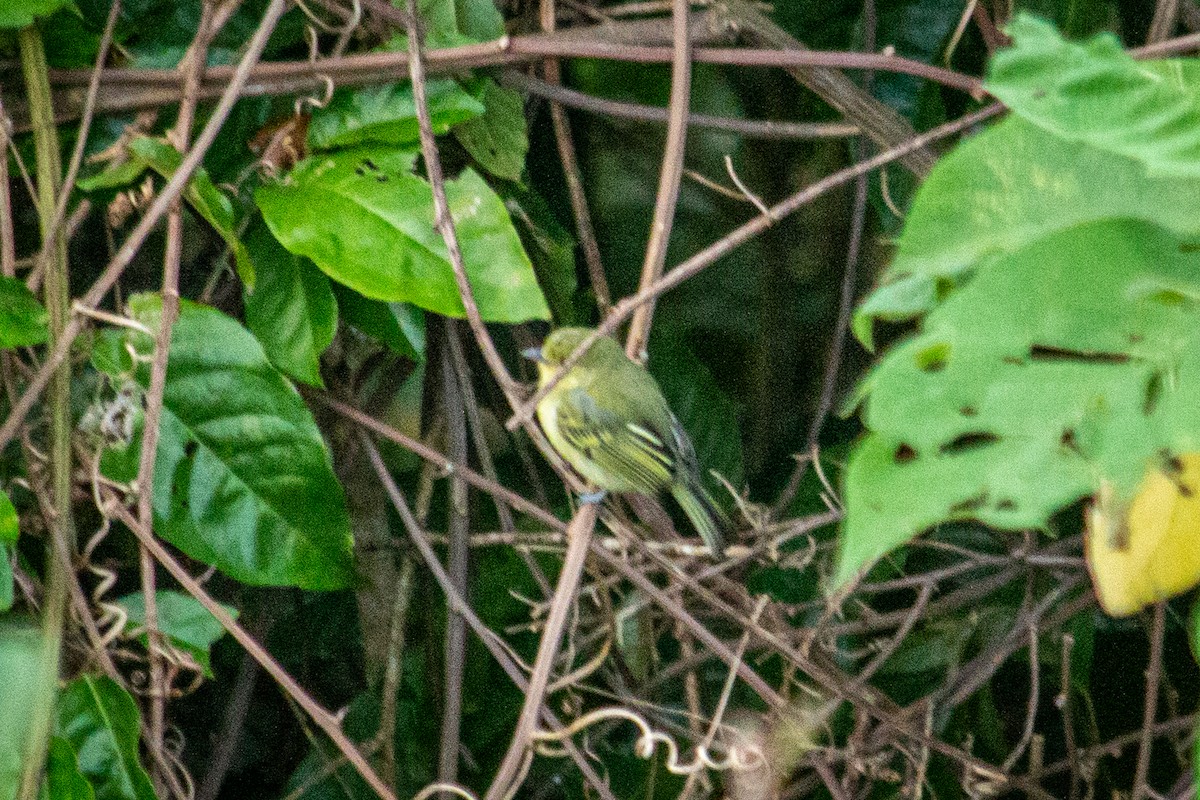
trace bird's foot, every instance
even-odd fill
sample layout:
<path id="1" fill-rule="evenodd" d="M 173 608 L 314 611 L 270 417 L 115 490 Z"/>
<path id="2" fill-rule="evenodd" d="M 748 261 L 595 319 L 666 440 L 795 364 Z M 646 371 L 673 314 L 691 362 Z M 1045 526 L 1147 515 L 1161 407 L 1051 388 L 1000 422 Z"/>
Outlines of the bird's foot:
<path id="1" fill-rule="evenodd" d="M 579 502 L 583 505 L 589 505 L 601 503 L 607 495 L 607 490 L 599 490 L 597 491 L 580 494 L 578 497 Z"/>

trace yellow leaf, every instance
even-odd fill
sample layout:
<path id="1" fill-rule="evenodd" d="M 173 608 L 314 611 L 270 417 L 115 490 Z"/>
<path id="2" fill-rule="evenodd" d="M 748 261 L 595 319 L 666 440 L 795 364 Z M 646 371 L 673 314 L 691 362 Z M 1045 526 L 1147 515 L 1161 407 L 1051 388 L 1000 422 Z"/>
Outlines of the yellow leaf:
<path id="1" fill-rule="evenodd" d="M 1131 502 L 1127 505 L 1119 500 L 1111 484 L 1103 482 L 1087 517 L 1085 554 L 1097 596 L 1103 609 L 1112 616 L 1128 616 L 1152 604 L 1188 590 L 1200 583 L 1200 452 L 1163 459 L 1148 470 Z"/>

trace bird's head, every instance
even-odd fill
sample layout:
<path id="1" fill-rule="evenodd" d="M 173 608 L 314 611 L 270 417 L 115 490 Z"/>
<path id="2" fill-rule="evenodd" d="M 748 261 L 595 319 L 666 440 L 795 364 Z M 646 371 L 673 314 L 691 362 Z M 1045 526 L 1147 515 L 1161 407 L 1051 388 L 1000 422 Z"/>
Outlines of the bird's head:
<path id="1" fill-rule="evenodd" d="M 593 331 L 594 329 L 578 327 L 565 327 L 553 331 L 544 341 L 541 347 L 525 350 L 523 354 L 538 364 L 539 376 L 544 382 L 564 362 Z M 625 356 L 619 344 L 609 336 L 599 338 L 577 362 L 577 366 L 586 368 L 611 363 L 612 358 L 624 360 Z"/>

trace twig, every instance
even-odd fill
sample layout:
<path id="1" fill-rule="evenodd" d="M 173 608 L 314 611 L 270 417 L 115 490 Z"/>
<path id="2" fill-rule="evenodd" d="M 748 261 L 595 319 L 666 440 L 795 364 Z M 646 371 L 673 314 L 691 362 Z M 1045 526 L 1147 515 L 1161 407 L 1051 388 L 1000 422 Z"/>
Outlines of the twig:
<path id="1" fill-rule="evenodd" d="M 488 366 L 510 403 L 514 403 L 519 394 L 517 385 L 508 372 L 485 326 L 477 306 L 458 242 L 454 223 L 448 207 L 440 159 L 431 120 L 426 93 L 422 46 L 423 37 L 416 14 L 416 0 L 407 0 L 406 8 L 410 17 L 407 24 L 408 40 L 407 55 L 420 131 L 421 148 L 433 196 L 435 223 L 445 243 L 468 324 Z"/>
<path id="2" fill-rule="evenodd" d="M 216 737 L 213 751 L 207 760 L 205 775 L 195 793 L 195 800 L 216 800 L 238 748 L 240 740 L 239 735 L 245 723 L 250 707 L 259 672 L 259 664 L 249 652 L 243 652 L 234 681 L 229 691 L 229 699 L 224 708 L 220 730 Z M 254 635 L 262 639 L 270 628 L 256 617 Z"/>
<path id="3" fill-rule="evenodd" d="M 142 444 L 136 485 L 138 493 L 137 505 L 139 522 L 147 531 L 153 528 L 153 483 L 172 329 L 179 312 L 179 278 L 183 239 L 182 203 L 177 199 L 168 213 L 161 295 L 161 316 L 155 338 L 154 352 L 145 404 Z M 162 750 L 166 719 L 166 702 L 168 694 L 163 658 L 164 642 L 158 624 L 154 560 L 143 546 L 138 554 L 148 642 L 150 715 L 147 734 L 147 746 L 154 751 Z M 196 107 L 199 84 L 206 63 L 209 43 L 217 31 L 212 29 L 214 4 L 207 0 L 203 4 L 196 34 L 184 58 L 185 69 L 181 101 L 173 136 L 175 147 L 182 154 L 187 151 Z M 156 762 L 151 777 L 161 793 L 164 778 Z"/>
<path id="4" fill-rule="evenodd" d="M 117 252 L 81 300 L 84 306 L 97 306 L 132 260 L 153 228 L 182 193 L 224 124 L 248 79 L 253 66 L 259 59 L 276 22 L 286 8 L 286 0 L 271 0 L 255 33 L 246 46 L 246 50 L 221 98 L 187 156 Z M 48 351 L 42 366 L 31 380 L 24 393 L 11 409 L 8 417 L 0 427 L 0 450 L 10 442 L 55 371 L 66 359 L 71 344 L 84 325 L 81 316 L 75 315 L 67 323 L 60 337 Z"/>
<path id="5" fill-rule="evenodd" d="M 530 419 L 537 405 L 588 349 L 601 337 L 612 333 L 620 323 L 643 304 L 669 291 L 700 272 L 771 225 L 773 219 L 782 219 L 822 194 L 859 176 L 900 158 L 905 154 L 924 147 L 933 142 L 951 136 L 1001 113 L 1004 109 L 998 104 L 993 104 L 915 137 L 904 144 L 832 174 L 800 191 L 772 207 L 770 216 L 756 216 L 721 239 L 678 265 L 654 283 L 617 303 L 608 318 L 581 342 L 574 352 L 560 365 L 554 376 L 518 408 L 506 423 L 508 429 L 513 430 Z"/>
<path id="6" fill-rule="evenodd" d="M 466 626 L 462 615 L 456 611 L 451 603 L 447 610 L 445 650 L 445 673 L 438 778 L 443 783 L 456 783 L 460 738 L 463 681 L 466 657 Z M 443 333 L 443 346 L 440 352 L 443 406 L 447 423 L 448 456 L 456 463 L 466 463 L 468 456 L 467 427 L 466 414 L 449 342 L 458 336 L 452 321 L 447 320 L 437 328 Z M 465 596 L 468 588 L 469 546 L 468 485 L 462 476 L 451 473 L 448 509 L 448 573 L 458 594 Z"/>
<path id="7" fill-rule="evenodd" d="M 1144 705 L 1140 739 L 1131 795 L 1131 800 L 1139 800 L 1152 790 L 1147 783 L 1153 740 L 1153 732 L 1157 708 L 1160 680 L 1162 673 L 1166 607 L 1166 602 L 1159 602 L 1154 607 L 1154 617 L 1153 628 L 1151 633 L 1149 663 L 1145 672 L 1146 685 L 1144 695 Z"/>
<path id="8" fill-rule="evenodd" d="M 102 33 L 84 104 L 76 141 L 55 207 L 50 229 L 56 231 L 61 224 L 82 163 L 95 110 L 105 63 L 112 43 L 116 22 L 119 17 L 121 8 L 121 0 L 114 0 Z M 45 249 L 41 255 L 44 260 Z"/>
<path id="9" fill-rule="evenodd" d="M 1056 697 L 1055 704 L 1059 709 L 1063 719 L 1064 741 L 1067 758 L 1073 763 L 1077 763 L 1077 747 L 1071 698 L 1073 691 L 1071 663 L 1071 655 L 1075 640 L 1072 634 L 1065 632 L 1062 636 L 1062 644 L 1060 682 L 1060 694 Z M 1079 793 L 1079 775 L 1072 769 L 1068 800 L 1077 800 Z"/>
<path id="10" fill-rule="evenodd" d="M 1028 700 L 1024 726 L 1021 737 L 1016 745 L 1006 758 L 1000 770 L 1006 773 L 1011 771 L 1025 751 L 1033 737 L 1036 718 L 1039 704 L 1040 686 L 1040 663 L 1038 651 L 1038 621 L 1035 619 L 1030 621 L 1028 628 L 1029 642 L 1030 682 L 1030 696 Z"/>
<path id="11" fill-rule="evenodd" d="M 1148 44 L 1155 44 L 1166 40 L 1175 29 L 1179 16 L 1179 0 L 1157 0 L 1153 16 L 1145 39 Z"/>
<path id="12" fill-rule="evenodd" d="M 674 47 L 673 52 L 667 138 L 649 238 L 643 263 L 639 286 L 643 289 L 653 284 L 662 275 L 679 193 L 687 135 L 688 115 L 691 93 L 691 61 L 688 28 L 689 0 L 672 0 L 672 15 Z M 630 358 L 643 361 L 654 310 L 654 300 L 649 300 L 634 312 L 626 344 L 626 353 Z"/>
<path id="13" fill-rule="evenodd" d="M 145 530 L 129 511 L 123 507 L 115 497 L 111 496 L 105 501 L 114 508 L 114 513 L 152 553 L 156 559 L 221 625 L 263 668 L 279 685 L 286 695 L 297 703 L 320 729 L 325 733 L 379 797 L 385 800 L 397 800 L 390 788 L 383 782 L 341 728 L 337 718 L 316 702 L 257 641 L 253 639 L 221 605 L 212 598 L 198 581 L 190 575 L 156 538 L 151 531 Z"/>
<path id="14" fill-rule="evenodd" d="M 402 674 L 405 639 L 404 633 L 413 591 L 415 563 L 411 553 L 406 552 L 402 558 L 397 580 L 390 623 L 389 645 L 386 657 L 386 664 L 381 689 L 380 721 L 378 735 L 381 746 L 381 771 L 383 779 L 391 786 L 396 786 L 396 754 L 395 750 L 397 706 Z"/>
<path id="15" fill-rule="evenodd" d="M 606 278 L 575 148 L 570 123 L 560 103 L 551 101 L 549 109 L 557 146 L 579 239 L 593 292 L 596 298 L 601 317 L 606 316 L 612 301 Z M 556 14 L 554 0 L 539 0 L 539 21 L 543 33 L 552 33 L 556 26 Z M 561 89 L 561 69 L 558 59 L 550 58 L 543 63 L 545 86 Z"/>

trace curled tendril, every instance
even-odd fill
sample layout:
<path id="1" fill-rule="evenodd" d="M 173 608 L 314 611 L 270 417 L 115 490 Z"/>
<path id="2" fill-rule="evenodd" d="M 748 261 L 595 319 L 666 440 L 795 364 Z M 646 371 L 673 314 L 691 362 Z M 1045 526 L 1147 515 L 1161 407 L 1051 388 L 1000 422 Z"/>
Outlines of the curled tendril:
<path id="1" fill-rule="evenodd" d="M 445 782 L 431 783 L 419 791 L 411 800 L 423 800 L 435 794 L 442 792 L 447 792 L 457 795 L 465 800 L 479 800 L 478 796 L 469 790 L 457 784 Z"/>
<path id="2" fill-rule="evenodd" d="M 539 743 L 560 742 L 601 721 L 616 720 L 625 720 L 636 726 L 640 734 L 635 746 L 635 753 L 641 758 L 647 759 L 652 758 L 659 743 L 666 747 L 666 769 L 674 775 L 687 775 L 706 769 L 721 771 L 744 771 L 758 769 L 766 765 L 765 756 L 759 747 L 751 745 L 732 745 L 727 747 L 727 756 L 723 758 L 717 757 L 704 744 L 694 747 L 695 758 L 689 763 L 680 762 L 679 747 L 673 738 L 652 728 L 643 717 L 625 708 L 610 707 L 595 710 L 577 719 L 561 731 L 553 732 L 543 730 L 535 731 L 532 738 Z M 558 752 L 551 748 L 545 752 Z"/>

